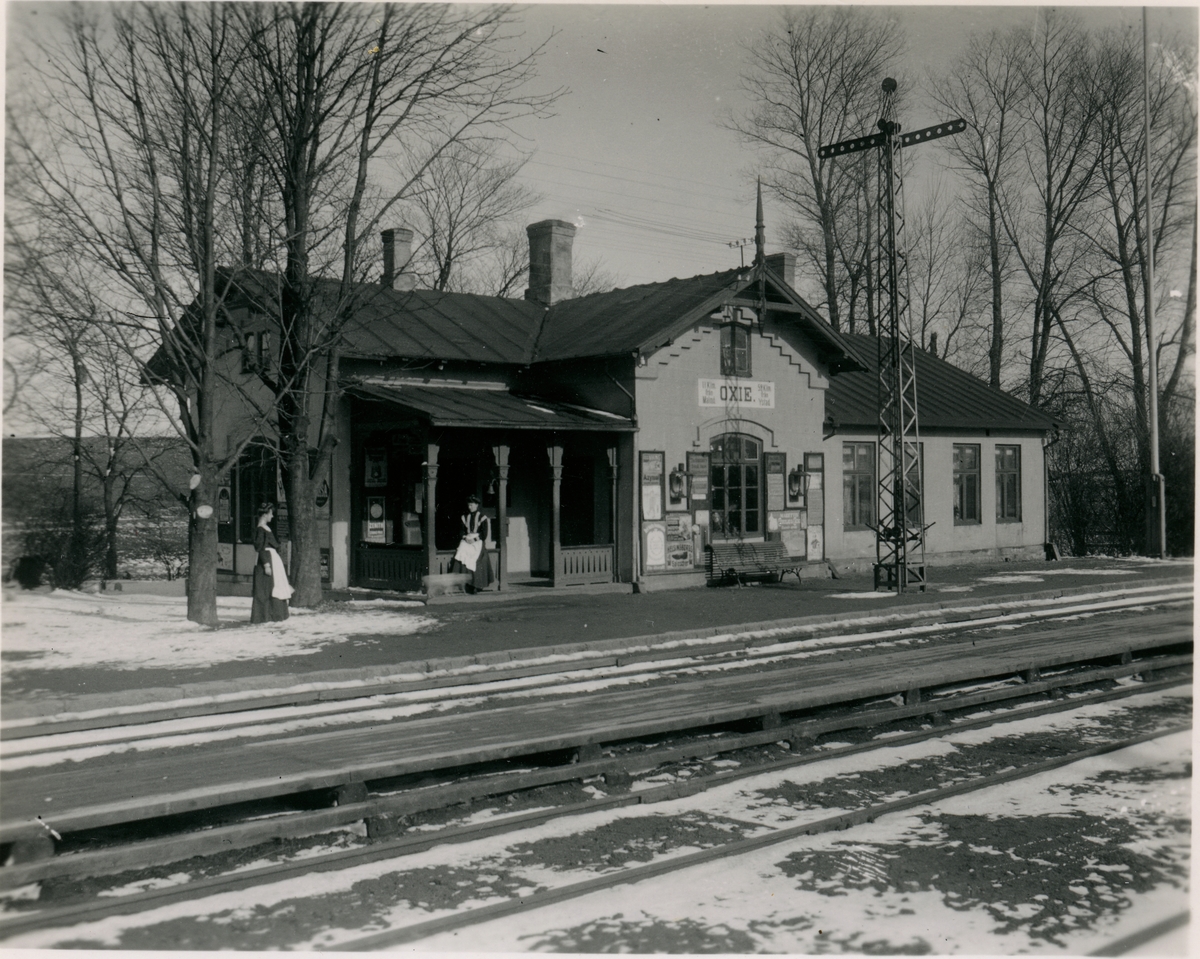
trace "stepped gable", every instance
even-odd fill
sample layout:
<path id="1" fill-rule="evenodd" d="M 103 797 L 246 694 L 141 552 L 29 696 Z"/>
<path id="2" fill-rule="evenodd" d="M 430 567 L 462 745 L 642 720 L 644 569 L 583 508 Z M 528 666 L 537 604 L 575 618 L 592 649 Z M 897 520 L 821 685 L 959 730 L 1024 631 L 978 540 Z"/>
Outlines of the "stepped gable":
<path id="1" fill-rule="evenodd" d="M 916 363 L 919 427 L 925 429 L 983 430 L 988 429 L 1047 431 L 1058 427 L 1052 417 L 1003 391 L 994 389 L 975 377 L 923 350 L 916 350 Z M 854 353 L 869 368 L 864 372 L 844 372 L 832 378 L 826 398 L 826 413 L 836 429 L 855 427 L 876 429 L 878 421 L 878 338 L 868 335 L 842 333 L 841 337 L 854 347 Z"/>

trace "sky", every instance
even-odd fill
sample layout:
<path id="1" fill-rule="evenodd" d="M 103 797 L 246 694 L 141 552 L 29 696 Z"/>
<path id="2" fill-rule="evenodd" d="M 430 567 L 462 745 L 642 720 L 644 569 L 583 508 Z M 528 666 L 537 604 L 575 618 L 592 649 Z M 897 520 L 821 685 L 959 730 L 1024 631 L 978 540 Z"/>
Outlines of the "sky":
<path id="1" fill-rule="evenodd" d="M 753 237 L 756 154 L 720 121 L 747 108 L 739 83 L 748 48 L 778 21 L 780 6 L 740 4 L 569 4 L 536 2 L 517 9 L 525 49 L 545 43 L 537 68 L 542 89 L 565 88 L 551 118 L 523 123 L 512 146 L 532 157 L 522 174 L 524 183 L 543 196 L 526 214 L 526 224 L 551 217 L 577 224 L 575 263 L 598 264 L 624 286 L 721 270 L 737 264 L 740 253 L 728 243 Z M 909 44 L 897 74 L 914 78 L 950 68 L 971 34 L 1033 21 L 1037 6 L 924 5 L 880 5 L 903 28 Z M 16 52 L 29 37 L 45 36 L 54 2 L 8 3 L 10 84 Z M 1196 36 L 1198 7 L 1193 3 L 1150 9 L 1151 32 Z M 1073 5 L 1087 25 L 1141 30 L 1141 7 Z M 769 253 L 778 249 L 786 212 L 767 196 L 765 214 Z M 915 97 L 904 125 L 910 129 L 950 119 Z M 915 174 L 926 182 L 937 173 L 936 147 Z"/>
<path id="2" fill-rule="evenodd" d="M 525 169 L 525 183 L 545 196 L 529 213 L 528 222 L 550 217 L 573 221 L 579 227 L 574 250 L 577 263 L 598 260 L 625 285 L 705 273 L 737 265 L 739 253 L 726 243 L 754 236 L 756 153 L 720 124 L 721 117 L 747 108 L 739 85 L 747 48 L 778 22 L 780 7 L 753 5 L 599 5 L 533 4 L 522 13 L 529 42 L 549 38 L 538 74 L 568 88 L 553 118 L 538 122 L 528 144 L 536 152 Z M 972 34 L 1033 21 L 1037 6 L 998 7 L 963 4 L 951 6 L 881 6 L 903 27 L 909 43 L 898 74 L 916 79 L 928 71 L 949 70 Z M 1075 8 L 1088 26 L 1141 30 L 1141 8 L 1091 5 Z M 1150 9 L 1150 30 L 1196 37 L 1197 8 L 1193 5 Z M 910 115 L 900 119 L 910 130 L 951 118 L 914 97 Z M 768 252 L 778 250 L 785 210 L 765 198 Z M 926 166 L 915 174 L 928 180 L 937 171 Z"/>

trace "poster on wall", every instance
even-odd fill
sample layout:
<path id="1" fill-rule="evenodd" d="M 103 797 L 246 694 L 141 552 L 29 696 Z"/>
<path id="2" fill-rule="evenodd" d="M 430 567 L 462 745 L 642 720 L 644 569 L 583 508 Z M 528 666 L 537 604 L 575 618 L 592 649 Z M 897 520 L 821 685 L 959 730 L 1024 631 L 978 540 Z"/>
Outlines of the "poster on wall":
<path id="1" fill-rule="evenodd" d="M 232 522 L 232 504 L 231 489 L 229 486 L 221 486 L 218 491 L 217 502 L 217 519 L 218 523 L 228 523 Z"/>
<path id="2" fill-rule="evenodd" d="M 823 525 L 824 519 L 824 507 L 823 474 L 818 472 L 808 474 L 808 482 L 809 486 L 807 499 L 808 515 L 809 524 L 815 526 Z"/>
<path id="3" fill-rule="evenodd" d="M 364 469 L 364 486 L 370 488 L 386 487 L 388 483 L 386 449 L 369 449 L 364 451 L 365 460 Z"/>
<path id="4" fill-rule="evenodd" d="M 654 521 L 661 520 L 663 516 L 663 488 L 665 453 L 660 451 L 642 451 L 640 455 L 641 477 L 641 496 L 642 518 L 646 521 Z"/>
<path id="5" fill-rule="evenodd" d="M 766 478 L 766 507 L 768 511 L 776 511 L 785 509 L 785 492 L 786 454 L 779 452 L 768 452 L 763 455 Z"/>
<path id="6" fill-rule="evenodd" d="M 690 497 L 693 509 L 707 509 L 708 505 L 710 482 L 710 454 L 705 452 L 688 452 L 686 462 L 687 472 L 689 476 Z"/>
<path id="7" fill-rule="evenodd" d="M 665 545 L 666 559 L 666 566 L 673 569 L 690 568 L 694 565 L 692 523 L 690 514 L 670 515 L 666 521 Z"/>
<path id="8" fill-rule="evenodd" d="M 807 534 L 804 525 L 804 515 L 802 511 L 790 510 L 778 514 L 778 530 L 780 538 L 790 557 L 799 558 L 807 558 Z"/>
<path id="9" fill-rule="evenodd" d="M 643 559 L 645 570 L 666 568 L 666 523 L 659 521 L 643 523 Z"/>
<path id="10" fill-rule="evenodd" d="M 366 542 L 384 543 L 386 539 L 385 504 L 383 496 L 373 496 L 367 498 Z"/>
<path id="11" fill-rule="evenodd" d="M 820 561 L 824 559 L 823 548 L 823 526 L 810 526 L 805 530 L 807 541 L 806 545 L 807 553 L 807 559 L 810 561 Z"/>
<path id="12" fill-rule="evenodd" d="M 220 570 L 233 571 L 234 549 L 234 544 L 230 543 L 217 543 L 217 568 Z"/>

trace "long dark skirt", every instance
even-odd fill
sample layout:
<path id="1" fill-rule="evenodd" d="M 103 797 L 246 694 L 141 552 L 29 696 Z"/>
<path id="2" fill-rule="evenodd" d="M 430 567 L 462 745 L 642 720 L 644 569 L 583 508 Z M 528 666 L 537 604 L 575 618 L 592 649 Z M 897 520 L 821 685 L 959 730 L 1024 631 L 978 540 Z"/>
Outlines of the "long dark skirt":
<path id="1" fill-rule="evenodd" d="M 288 619 L 289 614 L 288 601 L 271 597 L 272 578 L 263 571 L 261 564 L 256 564 L 253 575 L 251 623 L 277 622 Z"/>
<path id="2" fill-rule="evenodd" d="M 458 573 L 466 573 L 471 575 L 472 579 L 468 584 L 469 589 L 473 591 L 479 591 L 487 589 L 495 579 L 491 565 L 489 552 L 486 548 L 480 552 L 474 572 L 468 569 L 458 560 L 453 561 L 450 568 L 451 572 Z"/>

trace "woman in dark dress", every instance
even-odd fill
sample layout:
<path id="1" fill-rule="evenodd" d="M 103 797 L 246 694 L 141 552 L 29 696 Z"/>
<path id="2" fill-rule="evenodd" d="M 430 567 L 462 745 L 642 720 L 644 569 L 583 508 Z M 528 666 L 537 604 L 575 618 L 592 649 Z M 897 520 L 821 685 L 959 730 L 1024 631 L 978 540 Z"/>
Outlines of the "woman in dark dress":
<path id="1" fill-rule="evenodd" d="M 273 622 L 286 620 L 289 614 L 288 601 L 292 593 L 280 554 L 280 543 L 270 527 L 274 514 L 273 504 L 265 503 L 260 506 L 253 542 L 258 558 L 254 569 L 252 593 L 251 623 Z"/>
<path id="2" fill-rule="evenodd" d="M 468 591 L 479 591 L 487 589 L 493 581 L 493 574 L 486 544 L 491 538 L 490 517 L 479 511 L 480 501 L 479 497 L 473 494 L 467 500 L 468 512 L 461 516 L 462 530 L 462 538 L 450 568 L 452 572 L 465 572 L 473 577 L 468 584 Z"/>

